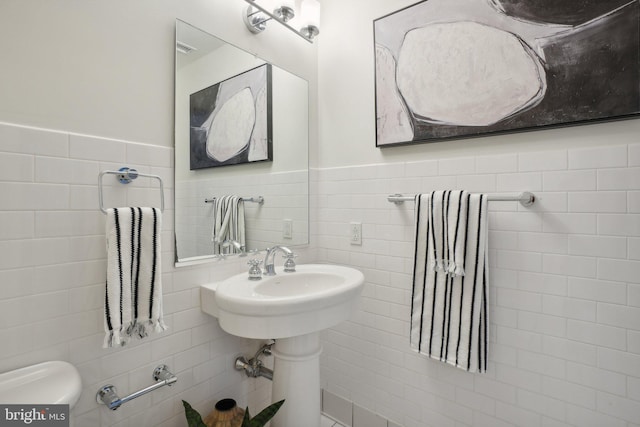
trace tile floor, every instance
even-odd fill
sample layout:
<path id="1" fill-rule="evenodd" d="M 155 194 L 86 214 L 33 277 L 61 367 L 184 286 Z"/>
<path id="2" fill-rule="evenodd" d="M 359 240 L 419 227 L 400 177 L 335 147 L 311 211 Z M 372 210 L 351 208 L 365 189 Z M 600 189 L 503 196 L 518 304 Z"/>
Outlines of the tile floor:
<path id="1" fill-rule="evenodd" d="M 339 423 L 324 415 L 323 416 L 322 414 L 320 427 L 344 427 L 343 425 Z"/>

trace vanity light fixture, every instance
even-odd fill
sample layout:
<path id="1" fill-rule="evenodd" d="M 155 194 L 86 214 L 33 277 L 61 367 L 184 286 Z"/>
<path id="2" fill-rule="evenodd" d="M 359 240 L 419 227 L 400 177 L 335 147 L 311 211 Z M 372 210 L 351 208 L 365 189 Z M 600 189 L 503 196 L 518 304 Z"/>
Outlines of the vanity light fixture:
<path id="1" fill-rule="evenodd" d="M 281 0 L 280 5 L 273 10 L 273 14 L 280 18 L 280 19 L 286 23 L 295 17 L 295 2 L 292 0 Z"/>
<path id="2" fill-rule="evenodd" d="M 278 22 L 307 41 L 313 43 L 314 38 L 319 34 L 320 6 L 318 0 L 300 0 L 299 15 L 297 13 L 295 0 L 244 0 L 248 5 L 243 12 L 243 19 L 249 30 L 255 34 L 262 32 L 266 27 L 268 21 L 273 20 Z"/>

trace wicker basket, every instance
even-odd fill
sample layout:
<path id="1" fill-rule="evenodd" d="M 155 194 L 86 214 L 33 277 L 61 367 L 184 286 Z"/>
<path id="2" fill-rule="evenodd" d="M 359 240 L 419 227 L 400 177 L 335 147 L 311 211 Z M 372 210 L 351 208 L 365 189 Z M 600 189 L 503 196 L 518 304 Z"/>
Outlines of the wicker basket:
<path id="1" fill-rule="evenodd" d="M 207 415 L 203 421 L 207 427 L 241 427 L 244 415 L 244 410 L 238 407 L 234 399 L 222 399 L 216 403 L 213 411 Z"/>

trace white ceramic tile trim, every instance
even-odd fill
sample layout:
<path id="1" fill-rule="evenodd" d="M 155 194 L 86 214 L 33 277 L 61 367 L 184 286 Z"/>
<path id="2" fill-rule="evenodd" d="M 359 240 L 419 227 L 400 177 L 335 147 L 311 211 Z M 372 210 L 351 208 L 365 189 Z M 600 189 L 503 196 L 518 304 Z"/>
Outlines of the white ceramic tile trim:
<path id="1" fill-rule="evenodd" d="M 343 425 L 333 420 L 329 417 L 323 415 L 321 419 L 320 427 L 344 427 Z"/>
<path id="2" fill-rule="evenodd" d="M 322 261 L 348 263 L 365 272 L 366 284 L 360 309 L 353 319 L 322 335 L 326 354 L 322 359 L 323 386 L 326 391 L 407 427 L 456 425 L 461 426 L 553 425 L 564 426 L 601 425 L 636 427 L 640 414 L 640 346 L 633 341 L 639 339 L 640 264 L 638 257 L 640 218 L 636 211 L 638 154 L 640 145 L 589 148 L 518 154 L 515 172 L 512 155 L 429 160 L 428 164 L 439 166 L 420 173 L 421 162 L 372 165 L 363 168 L 372 179 L 405 169 L 405 175 L 377 181 L 360 192 L 362 175 L 351 181 L 344 169 L 322 169 L 311 174 L 319 180 L 311 205 L 317 206 L 314 241 L 318 242 L 317 253 Z M 531 190 L 510 185 L 514 182 L 536 186 L 535 176 L 542 176 L 541 187 L 535 191 L 541 203 L 529 209 L 502 203 L 491 208 L 490 221 L 492 265 L 490 366 L 487 375 L 471 375 L 410 352 L 407 335 L 411 288 L 411 250 L 398 249 L 412 243 L 413 203 L 396 206 L 385 200 L 390 193 L 415 194 L 473 181 L 477 191 L 492 192 L 496 189 Z M 354 220 L 363 222 L 363 246 L 349 246 L 345 225 Z M 356 197 L 363 202 L 360 208 L 345 205 L 340 211 L 321 202 L 328 199 L 343 200 Z M 387 387 L 388 381 L 398 381 L 402 390 L 400 399 Z M 390 301 L 386 288 L 403 294 Z M 419 185 L 403 179 L 423 177 Z M 397 304 L 402 317 L 390 312 Z M 557 202 L 545 204 L 547 196 Z"/>

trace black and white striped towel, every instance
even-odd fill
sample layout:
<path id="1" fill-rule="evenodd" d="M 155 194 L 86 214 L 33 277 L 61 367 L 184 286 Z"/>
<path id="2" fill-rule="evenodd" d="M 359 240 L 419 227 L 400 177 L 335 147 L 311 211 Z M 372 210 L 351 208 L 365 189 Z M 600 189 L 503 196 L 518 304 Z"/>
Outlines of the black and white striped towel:
<path id="1" fill-rule="evenodd" d="M 163 319 L 160 252 L 161 214 L 159 209 L 147 207 L 107 208 L 106 232 L 107 254 L 107 274 L 105 298 L 105 336 L 104 347 L 124 346 L 130 338 L 144 338 L 152 331 L 159 332 L 166 329 Z"/>
<path id="2" fill-rule="evenodd" d="M 246 242 L 245 231 L 245 223 L 244 202 L 242 198 L 238 196 L 228 195 L 214 198 L 213 207 L 213 215 L 212 240 L 214 247 L 214 254 L 219 254 L 223 253 L 222 244 L 227 240 L 236 240 L 240 245 L 245 246 Z M 228 251 L 233 254 L 236 250 L 233 246 L 229 246 Z"/>
<path id="3" fill-rule="evenodd" d="M 430 357 L 472 372 L 485 372 L 487 367 L 488 319 L 488 303 L 487 196 L 483 194 L 472 194 L 456 191 L 447 191 L 417 195 L 415 201 L 415 246 L 410 340 L 412 349 Z M 438 259 L 439 254 L 447 254 L 452 257 L 459 247 L 464 269 L 459 275 L 453 271 L 430 266 L 432 259 Z M 453 207 L 457 213 L 460 205 L 460 214 L 451 215 Z"/>
<path id="4" fill-rule="evenodd" d="M 433 191 L 430 196 L 426 209 L 432 231 L 429 236 L 431 240 L 430 249 L 427 254 L 428 258 L 428 267 L 439 272 L 449 273 L 454 276 L 464 275 L 464 257 L 466 228 L 460 223 L 467 218 L 468 200 L 469 194 L 465 191 Z"/>

